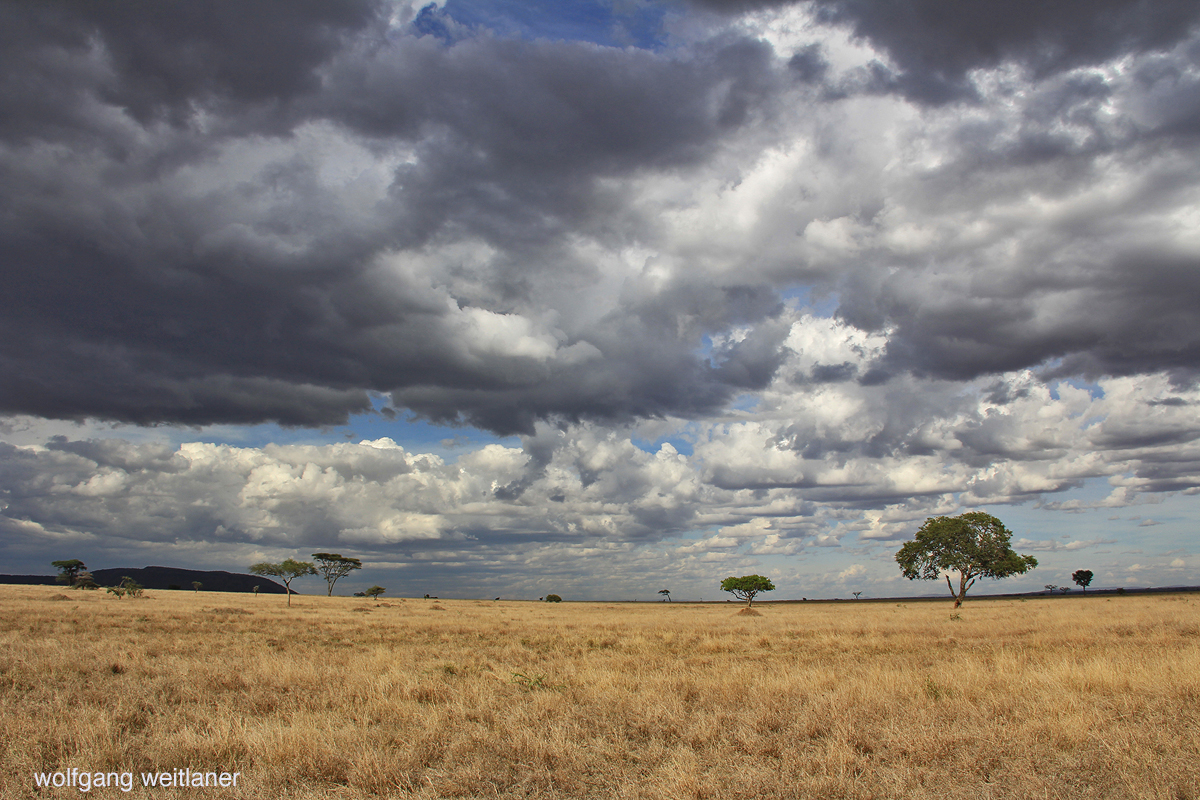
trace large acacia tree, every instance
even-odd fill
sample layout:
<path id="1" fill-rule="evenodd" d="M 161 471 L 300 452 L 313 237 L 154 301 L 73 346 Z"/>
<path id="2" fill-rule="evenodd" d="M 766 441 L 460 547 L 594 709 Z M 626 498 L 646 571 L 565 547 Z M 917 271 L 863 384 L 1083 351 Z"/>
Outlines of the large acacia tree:
<path id="1" fill-rule="evenodd" d="M 738 577 L 728 577 L 722 581 L 720 587 L 722 591 L 730 592 L 737 598 L 746 600 L 747 608 L 751 607 L 754 597 L 761 592 L 773 591 L 775 587 L 769 578 L 759 575 L 749 575 Z"/>
<path id="2" fill-rule="evenodd" d="M 67 560 L 59 560 L 51 562 L 51 565 L 59 570 L 59 574 L 56 578 L 57 582 L 65 584 L 73 587 L 77 585 L 80 574 L 86 570 L 86 565 L 82 560 L 76 559 L 71 559 Z"/>
<path id="3" fill-rule="evenodd" d="M 338 579 L 345 576 L 354 570 L 361 569 L 362 565 L 360 559 L 349 557 L 345 557 L 335 553 L 315 553 L 311 555 L 316 563 L 316 570 L 323 575 L 328 584 L 328 595 L 331 596 L 334 585 Z"/>
<path id="4" fill-rule="evenodd" d="M 956 517 L 928 518 L 918 531 L 914 540 L 904 544 L 894 557 L 907 579 L 935 580 L 944 575 L 957 609 L 961 605 L 969 588 L 981 577 L 997 579 L 1023 573 L 1037 566 L 1037 560 L 1031 556 L 1017 554 L 1010 546 L 1012 533 L 995 517 L 982 512 L 968 512 Z M 958 572 L 959 582 L 957 591 L 951 581 L 950 572 Z"/>

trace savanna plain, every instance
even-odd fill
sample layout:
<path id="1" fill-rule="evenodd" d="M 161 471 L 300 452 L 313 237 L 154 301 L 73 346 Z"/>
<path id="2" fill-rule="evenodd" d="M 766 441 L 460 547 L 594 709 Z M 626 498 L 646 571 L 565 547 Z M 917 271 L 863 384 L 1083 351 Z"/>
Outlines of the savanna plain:
<path id="1" fill-rule="evenodd" d="M 954 615 L 950 601 L 755 604 L 760 616 L 741 615 L 737 603 L 548 603 L 298 596 L 289 609 L 283 596 L 151 591 L 137 599 L 53 587 L 1 586 L 0 596 L 0 797 L 270 798 L 614 797 L 625 798 L 1200 798 L 1200 598 L 1192 595 L 971 599 Z M 70 770 L 134 772 L 133 789 L 36 788 L 34 774 Z M 185 769 L 240 773 L 237 788 L 145 788 L 140 773 Z"/>

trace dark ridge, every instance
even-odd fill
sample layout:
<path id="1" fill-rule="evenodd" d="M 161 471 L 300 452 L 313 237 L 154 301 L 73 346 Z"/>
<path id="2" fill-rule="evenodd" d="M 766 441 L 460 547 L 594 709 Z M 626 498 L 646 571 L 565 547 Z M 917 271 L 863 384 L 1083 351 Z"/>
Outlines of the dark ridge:
<path id="1" fill-rule="evenodd" d="M 192 581 L 200 581 L 202 591 L 233 592 L 253 592 L 256 585 L 263 594 L 282 594 L 286 591 L 282 585 L 266 577 L 220 571 L 205 571 L 159 566 L 149 566 L 142 568 L 119 568 L 92 570 L 91 574 L 96 583 L 102 587 L 118 585 L 126 575 L 147 589 L 164 590 L 175 589 L 192 591 Z M 23 575 L 0 575 L 0 584 L 59 585 L 55 576 Z"/>
<path id="2" fill-rule="evenodd" d="M 32 575 L 6 575 L 0 574 L 0 584 L 41 585 L 59 585 L 56 576 Z"/>

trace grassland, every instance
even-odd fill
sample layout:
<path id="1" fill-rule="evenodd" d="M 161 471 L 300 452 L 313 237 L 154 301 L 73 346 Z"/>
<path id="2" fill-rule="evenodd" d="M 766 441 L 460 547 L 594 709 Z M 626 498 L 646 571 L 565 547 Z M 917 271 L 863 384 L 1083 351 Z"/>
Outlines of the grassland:
<path id="1" fill-rule="evenodd" d="M 34 790 L 33 772 L 69 769 L 144 772 L 187 768 L 241 773 L 238 789 L 93 789 L 87 797 L 222 798 L 490 797 L 747 798 L 1200 798 L 1200 602 L 1192 595 L 1009 601 L 970 600 L 952 620 L 949 602 L 765 605 L 757 617 L 739 615 L 734 604 L 565 604 L 297 597 L 289 610 L 280 596 L 152 591 L 139 601 L 52 587 L 3 586 L 0 594 L 0 797 L 79 797 L 76 789 Z"/>

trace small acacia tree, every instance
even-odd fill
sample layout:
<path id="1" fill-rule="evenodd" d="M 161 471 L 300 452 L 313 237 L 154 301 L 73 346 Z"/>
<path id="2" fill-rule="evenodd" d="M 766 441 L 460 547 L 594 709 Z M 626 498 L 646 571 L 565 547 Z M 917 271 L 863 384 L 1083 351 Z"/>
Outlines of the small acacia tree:
<path id="1" fill-rule="evenodd" d="M 250 566 L 250 572 L 254 574 L 280 578 L 284 584 L 289 606 L 291 597 L 290 582 L 298 577 L 318 574 L 311 562 L 301 562 L 289 558 L 278 564 L 263 562 Z"/>
<path id="2" fill-rule="evenodd" d="M 203 583 L 199 581 L 192 581 L 191 584 L 193 588 L 194 592 L 198 593 L 198 591 L 203 587 Z"/>
<path id="3" fill-rule="evenodd" d="M 1031 556 L 1019 555 L 1010 548 L 1011 532 L 995 517 L 982 512 L 968 512 L 956 517 L 928 518 L 918 531 L 914 540 L 904 544 L 894 557 L 907 579 L 936 580 L 944 574 L 956 608 L 960 607 L 968 590 L 979 577 L 998 579 L 1025 572 L 1037 566 L 1037 560 Z M 955 590 L 949 575 L 951 571 L 959 572 L 959 588 Z"/>
<path id="4" fill-rule="evenodd" d="M 1093 572 L 1089 570 L 1085 570 L 1081 569 L 1076 571 L 1072 574 L 1072 580 L 1077 584 L 1085 591 L 1092 581 L 1093 577 Z"/>
<path id="5" fill-rule="evenodd" d="M 323 575 L 328 584 L 328 595 L 331 596 L 334 585 L 338 579 L 345 576 L 354 570 L 361 569 L 361 560 L 349 557 L 345 557 L 335 553 L 316 553 L 312 555 L 316 563 L 316 570 Z"/>
<path id="6" fill-rule="evenodd" d="M 387 590 L 383 587 L 375 585 L 367 589 L 363 594 L 367 597 L 376 600 Z"/>
<path id="7" fill-rule="evenodd" d="M 82 560 L 76 559 L 63 560 L 53 561 L 51 565 L 59 570 L 59 574 L 56 579 L 58 583 L 62 583 L 72 587 L 77 586 L 77 579 L 80 573 L 86 570 L 86 565 Z"/>
<path id="8" fill-rule="evenodd" d="M 119 599 L 125 596 L 134 597 L 134 598 L 143 596 L 144 588 L 132 578 L 124 575 L 118 587 L 108 587 L 108 593 L 113 594 Z"/>
<path id="9" fill-rule="evenodd" d="M 671 601 L 670 590 L 664 589 L 657 592 L 661 595 L 664 595 L 666 601 Z"/>
<path id="10" fill-rule="evenodd" d="M 758 593 L 775 590 L 775 586 L 768 578 L 758 575 L 749 575 L 740 577 L 728 577 L 722 581 L 720 587 L 722 591 L 730 592 L 739 599 L 747 600 L 747 608 L 751 607 L 754 598 Z"/>

